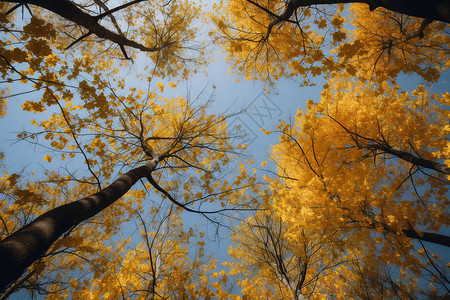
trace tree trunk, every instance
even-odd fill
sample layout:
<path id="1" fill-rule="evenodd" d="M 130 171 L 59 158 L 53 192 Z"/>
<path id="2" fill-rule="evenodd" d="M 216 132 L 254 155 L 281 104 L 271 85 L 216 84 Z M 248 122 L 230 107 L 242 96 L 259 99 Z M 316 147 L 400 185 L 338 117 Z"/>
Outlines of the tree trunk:
<path id="1" fill-rule="evenodd" d="M 146 165 L 136 168 L 122 175 L 108 187 L 95 194 L 79 200 L 60 206 L 45 213 L 30 223 L 4 239 L 0 243 L 0 291 L 2 291 L 11 283 L 18 279 L 21 275 L 35 260 L 39 259 L 60 236 L 73 227 L 97 214 L 123 196 L 139 179 L 147 177 L 156 167 L 159 159 L 154 159 Z"/>

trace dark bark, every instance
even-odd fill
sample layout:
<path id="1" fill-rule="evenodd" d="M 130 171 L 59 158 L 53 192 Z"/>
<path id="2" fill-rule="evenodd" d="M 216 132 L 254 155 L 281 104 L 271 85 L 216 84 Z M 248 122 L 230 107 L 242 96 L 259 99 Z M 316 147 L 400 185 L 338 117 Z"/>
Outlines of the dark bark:
<path id="1" fill-rule="evenodd" d="M 446 174 L 450 174 L 450 169 L 447 165 L 419 157 L 412 154 L 406 151 L 398 150 L 387 145 L 381 144 L 377 144 L 373 145 L 370 145 L 364 148 L 369 149 L 374 150 L 374 149 L 383 151 L 385 153 L 393 155 L 399 158 L 409 162 L 417 166 L 422 167 L 440 172 Z"/>
<path id="2" fill-rule="evenodd" d="M 449 247 L 450 247 L 450 237 L 446 235 L 442 235 L 434 233 L 425 232 L 419 233 L 413 230 L 402 230 L 408 238 L 417 239 L 424 241 L 430 242 L 444 246 Z"/>
<path id="3" fill-rule="evenodd" d="M 47 212 L 40 216 L 35 220 L 4 239 L 0 243 L 0 291 L 2 291 L 11 283 L 18 279 L 27 267 L 44 255 L 51 245 L 63 234 L 81 222 L 88 219 L 97 214 L 123 196 L 139 179 L 147 177 L 156 167 L 159 159 L 154 159 L 146 165 L 134 169 L 121 176 L 108 187 L 93 195 L 58 207 Z"/>
<path id="4" fill-rule="evenodd" d="M 100 19 L 116 10 L 113 9 L 98 16 L 92 16 L 82 10 L 69 0 L 1 0 L 1 1 L 21 4 L 24 5 L 35 5 L 50 11 L 85 28 L 89 31 L 86 35 L 76 41 L 76 42 L 89 35 L 94 34 L 99 37 L 110 41 L 117 44 L 122 47 L 127 46 L 138 49 L 145 52 L 153 52 L 162 50 L 166 45 L 155 46 L 153 47 L 148 47 L 134 41 L 130 40 L 123 35 L 114 32 L 104 27 L 98 23 Z M 145 0 L 140 0 L 138 1 L 132 1 L 137 3 Z"/>
<path id="5" fill-rule="evenodd" d="M 285 11 L 274 20 L 269 27 L 272 27 L 282 21 L 287 21 L 294 13 L 299 8 L 314 5 L 340 4 L 359 3 L 363 3 L 368 4 L 371 10 L 381 7 L 391 11 L 415 17 L 431 20 L 435 20 L 450 23 L 450 1 L 446 0 L 431 0 L 427 1 L 421 0 L 349 0 L 345 1 L 341 0 L 292 0 L 287 3 Z M 247 0 L 252 4 L 254 1 Z"/>
<path id="6" fill-rule="evenodd" d="M 366 0 L 359 2 L 367 3 L 372 10 L 378 7 L 382 7 L 389 10 L 411 16 L 425 19 L 434 20 L 450 23 L 450 1 L 446 0 L 427 0 L 429 1 L 421 0 Z"/>

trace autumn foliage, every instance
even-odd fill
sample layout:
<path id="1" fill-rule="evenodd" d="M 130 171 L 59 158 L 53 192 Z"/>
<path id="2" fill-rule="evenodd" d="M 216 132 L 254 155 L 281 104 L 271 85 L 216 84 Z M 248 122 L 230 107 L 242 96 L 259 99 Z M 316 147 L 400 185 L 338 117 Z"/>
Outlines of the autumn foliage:
<path id="1" fill-rule="evenodd" d="M 22 169 L 10 164 L 15 154 L 1 152 L 0 203 L 0 299 L 13 295 L 54 299 L 386 299 L 446 298 L 450 290 L 448 218 L 450 170 L 450 93 L 437 85 L 448 76 L 449 59 L 448 4 L 437 0 L 429 3 L 434 12 L 414 0 L 409 5 L 363 1 L 351 4 L 335 1 L 297 1 L 223 0 L 201 3 L 186 0 L 178 1 L 17 1 L 0 1 L 0 117 L 8 121 L 9 105 L 21 107 L 26 124 L 15 129 L 17 141 L 31 152 L 39 148 L 39 163 Z M 299 103 L 296 114 L 281 121 L 276 128 L 262 128 L 263 133 L 279 137 L 259 170 L 244 149 L 252 145 L 237 145 L 229 125 L 234 112 L 218 112 L 206 89 L 197 96 L 175 94 L 210 62 L 222 50 L 234 75 L 265 82 L 268 91 L 277 90 L 278 83 L 288 81 L 295 90 L 320 85 L 316 98 Z M 212 250 L 211 236 L 221 236 L 221 246 L 223 255 Z"/>

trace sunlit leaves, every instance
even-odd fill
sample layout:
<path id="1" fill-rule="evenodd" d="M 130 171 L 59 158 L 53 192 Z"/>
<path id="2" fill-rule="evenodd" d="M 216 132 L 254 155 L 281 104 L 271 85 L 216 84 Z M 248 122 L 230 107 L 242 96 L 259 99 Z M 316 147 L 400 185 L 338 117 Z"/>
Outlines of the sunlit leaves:
<path id="1" fill-rule="evenodd" d="M 218 7 L 224 13 L 212 16 L 217 25 L 217 38 L 226 48 L 229 61 L 234 65 L 234 71 L 249 78 L 261 79 L 273 84 L 278 78 L 298 77 L 304 85 L 314 83 L 310 78 L 320 75 L 331 77 L 337 72 L 346 72 L 351 76 L 358 76 L 365 79 L 374 79 L 379 82 L 396 79 L 401 72 L 418 74 L 429 82 L 435 82 L 439 77 L 441 72 L 448 67 L 445 57 L 448 53 L 448 25 L 438 21 L 433 22 L 403 15 L 382 9 L 370 10 L 366 4 L 351 4 L 346 12 L 343 5 L 303 5 L 298 1 L 221 1 Z"/>
<path id="2" fill-rule="evenodd" d="M 260 299 L 274 298 L 285 299 L 301 299 L 305 297 L 313 299 L 320 299 L 320 294 L 315 294 L 316 289 L 320 291 L 322 282 L 328 280 L 328 275 L 333 273 L 335 268 L 339 263 L 338 256 L 342 249 L 335 237 L 335 230 L 310 231 L 304 227 L 298 227 L 292 228 L 269 208 L 266 212 L 261 211 L 248 218 L 237 227 L 232 235 L 234 243 L 229 249 L 229 254 L 232 258 L 231 262 L 224 263 L 229 270 L 227 276 L 236 277 L 238 286 L 242 289 L 241 294 L 243 298 Z M 302 233 L 300 239 L 298 234 L 293 240 L 289 236 L 291 231 L 298 231 Z"/>
<path id="3" fill-rule="evenodd" d="M 321 11 L 313 11 L 307 7 L 303 8 L 296 14 L 297 20 L 293 21 L 279 22 L 266 11 L 270 11 L 276 15 L 282 15 L 286 7 L 284 3 L 277 1 L 266 2 L 262 1 L 254 1 L 258 4 L 249 3 L 251 1 L 221 1 L 220 5 L 224 12 L 218 16 L 213 16 L 218 28 L 219 40 L 223 42 L 227 49 L 229 61 L 234 64 L 237 72 L 246 76 L 247 79 L 256 78 L 271 81 L 283 76 L 288 77 L 311 72 L 316 75 L 322 73 L 325 69 L 321 62 L 324 56 L 319 46 L 323 41 L 324 33 L 308 22 L 308 18 L 321 20 L 317 23 L 322 27 L 324 22 L 328 23 L 325 10 Z"/>
<path id="4" fill-rule="evenodd" d="M 379 89 L 368 89 L 362 81 L 357 82 L 344 77 L 334 77 L 323 90 L 320 102 L 308 101 L 307 111 L 299 112 L 294 123 L 290 127 L 283 123 L 279 128 L 282 134 L 275 150 L 275 158 L 279 166 L 278 173 L 285 178 L 272 183 L 274 194 L 274 207 L 290 228 L 289 240 L 302 239 L 302 228 L 315 231 L 335 227 L 337 236 L 345 237 L 347 252 L 352 253 L 347 259 L 363 259 L 365 267 L 373 270 L 380 259 L 390 266 L 399 266 L 418 276 L 435 272 L 429 269 L 428 260 L 422 261 L 415 257 L 413 241 L 403 233 L 407 228 L 435 232 L 448 225 L 446 210 L 448 204 L 446 174 L 442 169 L 432 167 L 424 162 L 440 162 L 448 146 L 448 135 L 445 131 L 448 111 L 442 104 L 446 95 L 429 95 L 422 85 L 410 93 L 401 90 L 399 86 L 385 84 Z M 405 277 L 405 284 L 414 282 L 413 278 Z M 445 282 L 439 280 L 440 290 L 445 288 Z M 422 160 L 412 160 L 413 156 Z M 428 279 L 435 282 L 432 275 Z M 433 258 L 433 265 L 438 261 Z"/>
<path id="5" fill-rule="evenodd" d="M 106 270 L 106 263 L 121 252 L 126 253 L 115 260 L 130 260 L 130 271 L 143 261 L 140 256 L 121 246 L 112 250 L 111 238 L 117 236 L 123 224 L 129 224 L 141 211 L 146 211 L 154 205 L 160 207 L 169 207 L 173 213 L 184 208 L 202 215 L 249 207 L 245 204 L 249 198 L 243 192 L 255 183 L 255 178 L 247 174 L 245 167 L 241 167 L 235 178 L 228 181 L 222 179 L 230 161 L 238 153 L 230 143 L 226 123 L 226 116 L 208 114 L 208 102 L 190 101 L 181 97 L 164 98 L 157 87 L 146 93 L 133 87 L 127 91 L 115 91 L 110 85 L 103 86 L 105 92 L 98 100 L 93 99 L 95 92 L 87 82 L 80 82 L 86 86 L 80 96 L 92 101 L 92 106 L 85 100 L 83 106 L 73 105 L 71 101 L 65 101 L 57 94 L 48 89 L 48 94 L 60 109 L 60 113 L 55 113 L 40 121 L 33 120 L 32 124 L 38 128 L 38 132 L 21 132 L 18 137 L 24 140 L 36 140 L 38 144 L 46 146 L 51 152 L 42 158 L 49 163 L 68 161 L 67 166 L 81 160 L 86 176 L 81 177 L 67 167 L 67 177 L 49 173 L 47 179 L 35 182 L 46 189 L 42 196 L 54 200 L 51 206 L 43 204 L 39 210 L 32 211 L 31 219 L 48 209 L 90 193 L 114 180 L 126 168 L 142 165 L 156 156 L 161 157 L 161 163 L 152 175 L 159 187 L 145 182 L 126 194 L 123 200 L 100 214 L 58 241 L 50 251 L 48 260 L 55 268 L 46 266 L 46 272 L 33 279 L 39 285 L 46 286 L 52 294 L 61 288 L 67 288 L 68 293 L 88 293 L 87 281 L 72 285 L 66 282 L 78 270 L 83 271 L 83 276 L 99 281 L 104 273 L 113 277 L 119 266 Z M 181 270 L 179 261 L 174 263 L 174 272 L 185 278 L 173 289 L 179 289 L 179 294 L 212 295 L 208 287 L 207 275 L 200 275 L 201 285 L 192 284 L 191 277 L 194 271 L 201 273 L 203 266 L 197 261 L 191 269 Z M 154 200 L 148 201 L 150 195 L 154 196 L 154 191 L 161 192 L 161 187 L 175 196 L 176 201 L 162 193 L 162 204 L 157 205 Z M 172 280 L 165 282 L 164 276 L 158 279 L 158 286 L 171 291 Z M 136 282 L 136 278 L 128 275 L 119 282 Z M 49 285 L 53 275 L 57 277 L 56 283 Z M 187 260 L 187 254 L 183 251 L 183 257 L 174 259 Z M 173 251 L 176 256 L 180 248 L 175 245 Z M 181 232 L 182 224 L 173 232 Z M 61 187 L 51 189 L 53 184 Z M 186 286 L 190 288 L 189 292 L 184 291 Z M 181 179 L 187 180 L 181 186 Z M 174 241 L 180 241 L 181 235 Z M 136 288 L 132 284 L 129 289 Z M 64 197 L 59 196 L 63 191 Z"/>
<path id="6" fill-rule="evenodd" d="M 381 9 L 372 12 L 368 10 L 366 6 L 361 4 L 352 4 L 349 9 L 349 22 L 356 28 L 351 33 L 352 41 L 339 46 L 338 53 L 345 65 L 354 64 L 359 71 L 358 75 L 364 78 L 369 78 L 373 77 L 380 82 L 396 78 L 401 73 L 415 73 L 421 76 L 426 82 L 436 82 L 443 70 L 447 68 L 446 64 L 448 52 L 449 36 L 446 32 L 449 24 L 438 22 L 433 22 L 405 16 Z"/>
<path id="7" fill-rule="evenodd" d="M 98 108 L 102 118 L 105 118 L 105 113 L 101 108 L 108 105 L 104 98 L 103 85 L 101 77 L 118 73 L 117 67 L 129 65 L 127 61 L 115 59 L 123 55 L 120 49 L 111 41 L 99 43 L 99 39 L 89 37 L 76 43 L 69 51 L 65 49 L 78 37 L 85 34 L 84 29 L 45 10 L 35 7 L 30 18 L 27 10 L 23 10 L 23 22 L 14 22 L 15 17 L 20 13 L 18 8 L 4 15 L 13 5 L 2 3 L 2 30 L 0 76 L 11 84 L 16 81 L 26 84 L 28 89 L 36 89 L 35 97 L 23 107 L 28 111 L 44 112 L 48 106 L 56 105 L 55 96 L 71 100 L 77 87 L 87 108 Z M 203 46 L 194 41 L 200 29 L 193 23 L 202 17 L 200 6 L 187 2 L 171 1 L 169 3 L 144 1 L 116 12 L 115 20 L 120 20 L 119 24 L 108 24 L 112 30 L 117 31 L 115 25 L 132 28 L 125 33 L 125 29 L 119 34 L 126 34 L 128 39 L 135 40 L 151 47 L 155 47 L 156 51 L 147 53 L 151 60 L 151 76 L 175 76 L 180 75 L 185 78 L 199 65 L 205 63 Z M 89 13 L 93 13 L 90 6 L 98 4 L 84 3 L 79 7 Z M 128 50 L 132 57 L 138 56 L 132 51 Z"/>

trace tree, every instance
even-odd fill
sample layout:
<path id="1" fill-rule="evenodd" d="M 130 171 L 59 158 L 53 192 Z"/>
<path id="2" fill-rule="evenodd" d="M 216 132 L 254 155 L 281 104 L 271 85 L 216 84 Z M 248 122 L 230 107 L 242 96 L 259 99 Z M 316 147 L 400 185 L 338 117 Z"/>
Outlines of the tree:
<path id="1" fill-rule="evenodd" d="M 398 291 L 402 296 L 423 294 L 444 295 L 449 291 L 448 275 L 441 259 L 427 247 L 425 241 L 449 246 L 450 237 L 437 233 L 447 226 L 448 146 L 447 113 L 448 93 L 430 96 L 422 84 L 409 96 L 396 81 L 401 73 L 420 75 L 428 86 L 437 81 L 448 64 L 448 43 L 447 24 L 402 15 L 383 9 L 369 10 L 367 6 L 354 4 L 347 6 L 349 14 L 344 11 L 344 6 L 316 5 L 302 1 L 272 2 L 254 1 L 225 1 L 220 6 L 227 11 L 215 19 L 218 26 L 219 38 L 227 48 L 228 57 L 239 73 L 249 78 L 259 78 L 275 85 L 277 80 L 285 77 L 304 78 L 304 85 L 313 83 L 311 77 L 323 74 L 327 79 L 320 102 L 315 104 L 309 99 L 305 112 L 299 111 L 292 125 L 282 122 L 277 133 L 282 135 L 272 158 L 278 167 L 279 180 L 272 180 L 273 208 L 286 225 L 290 242 L 301 240 L 304 229 L 314 232 L 333 228 L 337 230 L 335 238 L 346 242 L 343 261 L 348 262 L 335 270 L 345 278 L 353 278 L 344 284 L 341 279 L 328 278 L 330 285 L 323 285 L 320 291 L 338 297 L 345 297 L 346 289 L 350 294 L 351 286 L 364 286 L 364 280 L 356 281 L 362 268 L 373 275 L 373 281 L 385 281 L 372 287 L 382 295 L 393 295 Z M 375 267 L 380 262 L 385 262 L 388 267 L 401 274 L 401 288 L 389 284 L 389 273 Z M 414 278 L 423 277 L 431 282 L 430 288 L 424 291 Z M 384 294 L 383 286 L 388 288 Z"/>
<path id="2" fill-rule="evenodd" d="M 19 139 L 47 147 L 51 151 L 43 158 L 48 162 L 82 159 L 88 173 L 80 177 L 67 166 L 68 175 L 49 172 L 41 179 L 26 183 L 22 175 L 5 173 L 2 183 L 2 191 L 5 197 L 2 201 L 2 265 L 10 267 L 2 270 L 1 285 L 2 289 L 19 277 L 30 264 L 30 269 L 11 287 L 12 291 L 24 286 L 46 293 L 56 293 L 62 285 L 57 281 L 42 281 L 44 268 L 57 271 L 55 278 L 59 280 L 66 271 L 77 270 L 76 260 L 64 256 L 81 258 L 92 263 L 89 268 L 103 264 L 108 258 L 108 239 L 140 211 L 145 210 L 144 200 L 147 191 L 153 188 L 182 209 L 204 215 L 208 221 L 215 222 L 208 213 L 225 214 L 229 209 L 227 199 L 230 194 L 240 190 L 240 183 L 246 180 L 246 175 L 240 174 L 236 182 L 230 184 L 215 177 L 237 152 L 229 143 L 226 128 L 226 116 L 207 115 L 208 102 L 196 106 L 183 98 L 164 99 L 154 90 L 150 89 L 151 79 L 141 76 L 149 81 L 147 93 L 132 87 L 124 96 L 117 91 L 125 89 L 125 80 L 116 75 L 120 66 L 113 58 L 117 50 L 110 51 L 106 43 L 91 43 L 87 38 L 95 35 L 118 45 L 122 54 L 128 59 L 126 47 L 130 46 L 151 54 L 155 64 L 152 75 L 175 75 L 188 76 L 190 63 L 201 64 L 203 59 L 192 60 L 189 54 L 197 52 L 197 48 L 188 45 L 198 30 L 190 24 L 199 18 L 197 6 L 182 2 L 153 3 L 134 1 L 111 10 L 101 1 L 80 5 L 67 1 L 55 4 L 50 2 L 20 2 L 15 7 L 2 1 L 2 31 L 9 37 L 1 41 L 1 72 L 4 82 L 15 88 L 17 82 L 30 87 L 30 91 L 13 95 L 32 93 L 39 94 L 32 100 L 25 101 L 22 106 L 25 111 L 49 113 L 43 120 L 31 122 L 39 128 L 38 132 L 23 132 L 18 135 Z M 145 31 L 140 28 L 126 36 L 120 28 L 124 19 L 130 25 L 144 21 L 149 25 Z M 13 21 L 18 7 L 23 5 L 29 10 L 31 18 L 22 23 Z M 182 175 L 186 181 L 183 187 L 183 203 L 167 192 L 178 185 Z M 141 179 L 148 179 L 149 183 L 139 190 L 127 191 Z M 103 210 L 123 196 L 133 200 L 115 206 L 108 211 Z M 99 20 L 109 17 L 112 26 L 100 24 Z M 103 14 L 91 17 L 97 6 L 103 10 Z M 81 192 L 88 197 L 70 203 Z M 221 208 L 207 206 L 209 202 L 221 203 Z M 87 236 L 93 235 L 98 239 L 89 243 Z M 190 193 L 196 182 L 200 182 L 195 193 Z M 65 51 L 76 45 L 82 45 L 74 51 Z M 163 83 L 157 83 L 162 94 L 164 88 Z M 31 11 L 28 4 L 40 7 Z M 150 49 L 142 43 L 157 45 Z M 240 200 L 231 205 L 238 209 Z M 122 168 L 132 169 L 123 175 Z M 123 13 L 121 20 L 117 16 L 117 12 Z M 53 12 L 66 19 L 58 19 Z M 2 98 L 2 110 L 6 103 Z M 82 222 L 88 225 L 76 227 Z M 75 284 L 69 278 L 66 283 Z"/>
<path id="3" fill-rule="evenodd" d="M 309 101 L 305 112 L 299 111 L 293 124 L 281 123 L 278 133 L 282 135 L 272 158 L 278 166 L 279 179 L 272 183 L 274 207 L 291 232 L 290 238 L 298 241 L 304 228 L 313 231 L 339 227 L 339 238 L 346 241 L 347 260 L 368 261 L 363 267 L 377 275 L 380 271 L 370 265 L 382 260 L 402 271 L 404 283 L 409 280 L 406 276 L 425 276 L 439 287 L 434 292 L 432 287 L 428 292 L 445 294 L 448 290 L 448 277 L 438 257 L 425 254 L 427 247 L 421 243 L 426 241 L 448 246 L 450 237 L 436 233 L 447 225 L 446 218 L 448 173 L 447 128 L 447 94 L 428 96 L 425 86 L 420 86 L 409 96 L 396 81 L 401 73 L 420 75 L 428 86 L 437 81 L 448 65 L 448 19 L 440 19 L 437 14 L 421 20 L 415 12 L 390 7 L 378 8 L 360 4 L 342 5 L 334 2 L 294 1 L 222 1 L 219 7 L 225 12 L 215 18 L 219 34 L 218 39 L 226 48 L 229 59 L 237 72 L 247 77 L 265 80 L 274 85 L 283 77 L 303 78 L 303 85 L 313 84 L 312 77 L 324 75 L 326 79 L 320 104 Z M 356 270 L 344 264 L 346 277 Z M 420 294 L 420 288 L 414 288 L 415 293 Z M 376 244 L 382 244 L 380 252 Z M 335 289 L 330 295 L 338 295 Z"/>
<path id="4" fill-rule="evenodd" d="M 318 104 L 309 99 L 306 111 L 298 111 L 294 125 L 282 123 L 279 129 L 281 133 L 280 142 L 274 150 L 274 159 L 277 163 L 280 180 L 273 181 L 274 207 L 290 228 L 307 228 L 311 231 L 334 227 L 339 233 L 340 239 L 345 239 L 349 262 L 354 254 L 370 269 L 380 261 L 388 263 L 390 267 L 397 266 L 405 275 L 402 280 L 411 280 L 408 276 L 428 278 L 437 289 L 436 293 L 448 293 L 449 281 L 437 253 L 427 254 L 430 250 L 422 241 L 437 243 L 449 247 L 449 236 L 435 234 L 447 226 L 448 184 L 450 170 L 448 166 L 448 111 L 445 107 L 449 102 L 448 93 L 431 95 L 421 86 L 409 94 L 396 86 L 385 84 L 379 89 L 368 89 L 363 81 L 355 81 L 344 76 L 328 81 Z M 293 240 L 301 238 L 301 230 L 293 230 L 290 236 Z"/>
<path id="5" fill-rule="evenodd" d="M 158 207 L 153 207 L 151 219 L 147 221 L 139 215 L 139 225 L 141 238 L 139 243 L 135 244 L 130 237 L 119 241 L 119 249 L 126 249 L 125 251 L 117 253 L 103 264 L 91 280 L 70 285 L 72 292 L 65 295 L 80 298 L 84 298 L 94 295 L 111 299 L 141 297 L 148 299 L 157 299 L 213 296 L 211 291 L 206 287 L 208 283 L 206 275 L 210 266 L 204 253 L 205 242 L 198 235 L 204 235 L 204 233 L 198 233 L 192 228 L 184 231 L 181 215 L 172 208 L 167 211 L 158 211 Z M 195 251 L 192 251 L 193 240 L 198 239 Z"/>
<path id="6" fill-rule="evenodd" d="M 434 297 L 439 298 L 439 294 L 434 291 L 421 288 L 418 280 L 414 276 L 410 276 L 406 279 L 405 274 L 402 274 L 401 280 L 397 279 L 399 277 L 396 273 L 396 268 L 392 266 L 389 262 L 379 260 L 375 265 L 373 262 L 366 263 L 365 261 L 355 259 L 344 266 L 336 269 L 337 276 L 327 283 L 327 289 L 329 294 L 356 299 L 372 299 L 376 298 L 383 299 L 407 299 L 424 298 L 428 296 L 430 298 Z M 425 282 L 430 285 L 433 286 L 433 282 Z"/>
<path id="7" fill-rule="evenodd" d="M 273 212 L 273 208 L 269 208 L 265 211 L 259 211 L 253 216 L 246 219 L 233 233 L 233 244 L 228 251 L 233 261 L 225 264 L 229 271 L 224 276 L 237 278 L 237 284 L 242 289 L 240 293 L 246 297 L 254 299 L 313 299 L 320 294 L 321 286 L 341 263 L 340 258 L 344 249 L 340 248 L 343 244 L 340 240 L 333 239 L 336 235 L 333 229 L 316 232 L 308 231 L 306 227 L 296 229 L 302 232 L 301 239 L 291 240 L 288 236 L 291 231 L 283 220 Z"/>
<path id="8" fill-rule="evenodd" d="M 145 92 L 132 90 L 126 97 L 117 95 L 111 88 L 112 101 L 108 102 L 108 112 L 102 120 L 99 111 L 88 112 L 85 116 L 78 115 L 79 107 L 68 104 L 49 119 L 35 124 L 43 129 L 42 133 L 55 150 L 60 152 L 62 159 L 75 156 L 76 152 L 65 153 L 65 149 L 77 150 L 83 156 L 91 177 L 82 180 L 89 185 L 96 186 L 100 191 L 95 194 L 67 204 L 53 208 L 2 241 L 0 245 L 2 254 L 2 265 L 7 266 L 2 274 L 2 288 L 20 275 L 34 261 L 42 256 L 59 237 L 82 222 L 94 216 L 119 199 L 141 178 L 147 178 L 151 186 L 181 208 L 204 215 L 214 212 L 219 213 L 228 211 L 225 201 L 231 192 L 239 190 L 239 185 L 236 181 L 232 191 L 227 182 L 216 181 L 214 177 L 236 152 L 228 141 L 225 116 L 215 116 L 206 114 L 207 104 L 195 106 L 183 98 L 159 99 L 156 91 Z M 162 186 L 166 185 L 162 176 L 166 171 L 170 174 L 183 173 L 190 169 L 199 172 L 188 176 L 190 184 L 184 184 L 183 203 L 172 197 Z M 119 177 L 105 189 L 101 183 L 113 178 L 114 171 L 125 166 L 137 166 Z M 214 193 L 215 200 L 222 203 L 222 209 L 207 209 L 205 205 Z M 196 181 L 202 182 L 200 191 L 195 194 L 188 193 Z M 143 191 L 134 197 L 134 204 L 139 204 L 147 194 Z M 132 203 L 127 203 L 121 208 L 133 216 Z M 21 133 L 22 138 L 36 139 L 40 134 Z M 83 146 L 80 137 L 89 138 L 91 143 Z M 113 218 L 105 222 L 120 222 L 123 217 Z M 50 162 L 54 158 L 48 154 L 44 159 Z M 160 91 L 164 89 L 163 85 L 159 84 Z M 242 175 L 238 181 L 246 180 Z M 234 204 L 239 206 L 239 200 Z M 52 94 L 56 102 L 56 95 Z"/>
<path id="9" fill-rule="evenodd" d="M 338 72 L 346 72 L 351 76 L 382 82 L 388 80 L 395 80 L 399 73 L 416 73 L 431 83 L 437 80 L 442 70 L 446 68 L 445 58 L 448 53 L 448 18 L 439 18 L 437 12 L 433 15 L 427 14 L 425 9 L 419 11 L 426 14 L 425 19 L 418 19 L 414 6 L 426 5 L 419 1 L 406 2 L 368 1 L 239 1 L 221 1 L 218 7 L 223 12 L 214 18 L 218 28 L 217 40 L 223 43 L 227 50 L 228 59 L 234 66 L 235 71 L 249 79 L 255 78 L 267 81 L 272 84 L 280 78 L 291 78 L 302 81 L 303 85 L 315 84 L 312 78 L 322 74 L 331 79 Z M 428 8 L 441 4 L 434 2 Z M 343 4 L 361 2 L 347 6 Z"/>

